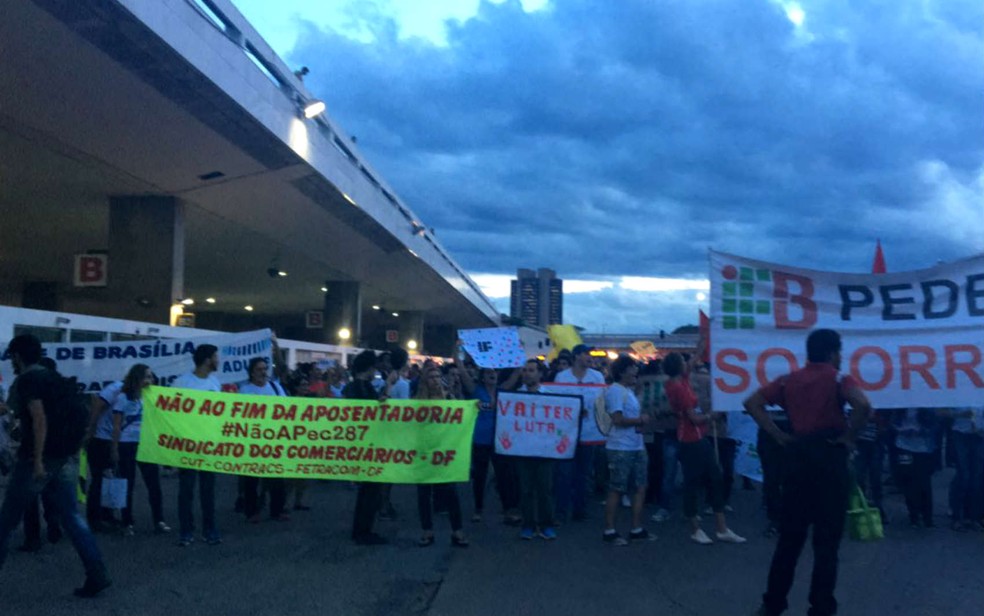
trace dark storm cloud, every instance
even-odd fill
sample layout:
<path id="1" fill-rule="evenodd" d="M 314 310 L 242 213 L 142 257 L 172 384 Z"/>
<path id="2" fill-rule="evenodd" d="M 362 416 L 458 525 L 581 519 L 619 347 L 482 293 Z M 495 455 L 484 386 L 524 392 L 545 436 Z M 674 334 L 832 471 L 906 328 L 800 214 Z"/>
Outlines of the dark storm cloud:
<path id="1" fill-rule="evenodd" d="M 921 267 L 984 249 L 984 213 L 980 193 L 984 145 L 984 7 L 980 0 L 885 3 L 802 3 L 807 18 L 798 30 L 779 4 L 766 0 L 696 1 L 683 2 L 555 0 L 547 10 L 526 14 L 517 2 L 481 5 L 477 18 L 448 24 L 447 47 L 419 39 L 400 39 L 394 22 L 373 12 L 362 17 L 377 39 L 368 44 L 307 24 L 290 59 L 312 68 L 308 86 L 327 101 L 331 115 L 359 139 L 359 147 L 469 271 L 510 273 L 519 265 L 554 267 L 569 279 L 610 275 L 705 276 L 707 247 L 793 264 L 858 271 L 870 264 L 874 238 L 882 237 L 893 269 Z"/>

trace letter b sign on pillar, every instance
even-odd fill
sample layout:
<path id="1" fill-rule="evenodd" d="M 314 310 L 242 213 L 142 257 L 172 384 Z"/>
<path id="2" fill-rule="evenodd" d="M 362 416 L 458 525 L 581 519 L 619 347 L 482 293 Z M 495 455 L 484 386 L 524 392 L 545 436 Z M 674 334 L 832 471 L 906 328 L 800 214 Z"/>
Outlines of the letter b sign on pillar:
<path id="1" fill-rule="evenodd" d="M 103 287 L 107 286 L 108 273 L 108 255 L 102 254 L 77 254 L 75 258 L 73 282 L 75 287 Z"/>

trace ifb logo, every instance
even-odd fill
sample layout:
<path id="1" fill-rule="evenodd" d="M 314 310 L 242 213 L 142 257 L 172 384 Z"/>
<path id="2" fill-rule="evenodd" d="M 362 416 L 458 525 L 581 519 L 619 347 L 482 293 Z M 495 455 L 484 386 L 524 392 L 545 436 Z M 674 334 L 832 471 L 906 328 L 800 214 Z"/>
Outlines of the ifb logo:
<path id="1" fill-rule="evenodd" d="M 817 306 L 813 299 L 814 287 L 812 280 L 803 276 L 785 272 L 728 265 L 722 269 L 722 325 L 724 329 L 756 329 L 756 318 L 767 318 L 772 314 L 776 329 L 809 329 L 817 323 Z M 757 288 L 772 286 L 771 299 L 756 299 L 768 293 L 756 293 Z"/>

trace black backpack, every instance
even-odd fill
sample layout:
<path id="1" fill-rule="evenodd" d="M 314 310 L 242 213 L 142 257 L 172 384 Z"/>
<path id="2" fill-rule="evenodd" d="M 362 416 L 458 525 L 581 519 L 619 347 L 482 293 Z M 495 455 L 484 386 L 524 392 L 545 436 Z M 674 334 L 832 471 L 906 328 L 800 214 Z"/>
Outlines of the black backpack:
<path id="1" fill-rule="evenodd" d="M 81 393 L 75 377 L 67 378 L 57 373 L 49 371 L 50 384 L 49 395 L 44 399 L 47 428 L 44 457 L 51 458 L 62 458 L 76 455 L 81 448 L 89 422 L 89 411 L 85 395 Z"/>

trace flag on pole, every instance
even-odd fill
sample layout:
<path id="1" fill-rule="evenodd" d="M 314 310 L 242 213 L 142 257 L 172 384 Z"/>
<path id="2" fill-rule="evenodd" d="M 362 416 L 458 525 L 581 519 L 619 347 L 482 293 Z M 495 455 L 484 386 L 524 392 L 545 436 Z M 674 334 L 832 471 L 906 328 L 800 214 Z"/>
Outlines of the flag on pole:
<path id="1" fill-rule="evenodd" d="M 709 317 L 701 310 L 699 310 L 699 340 L 704 342 L 701 360 L 704 363 L 710 363 L 710 326 Z"/>
<path id="2" fill-rule="evenodd" d="M 887 271 L 885 260 L 882 248 L 879 240 L 877 240 L 876 249 L 872 266 L 872 274 L 885 274 Z"/>

